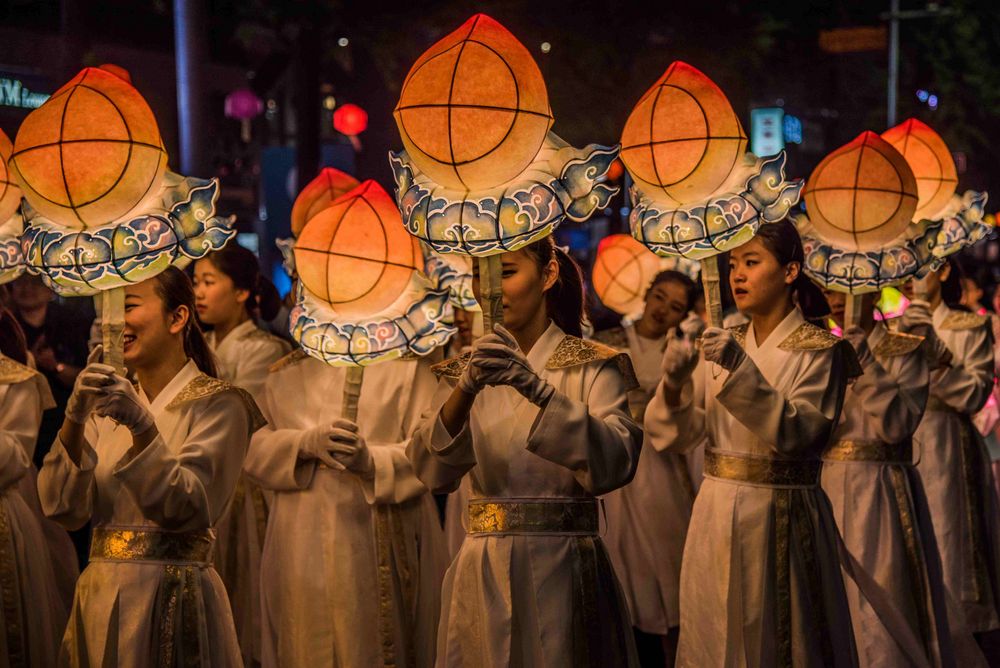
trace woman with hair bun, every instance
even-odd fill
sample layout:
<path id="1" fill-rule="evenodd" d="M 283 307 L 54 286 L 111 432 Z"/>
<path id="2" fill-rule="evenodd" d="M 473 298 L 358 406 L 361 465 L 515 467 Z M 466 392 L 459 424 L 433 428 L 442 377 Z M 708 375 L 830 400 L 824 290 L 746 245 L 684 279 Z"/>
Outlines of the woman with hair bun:
<path id="1" fill-rule="evenodd" d="M 256 256 L 246 248 L 232 242 L 223 248 L 197 261 L 194 267 L 195 305 L 200 322 L 213 328 L 206 333 L 206 342 L 215 354 L 219 366 L 220 378 L 248 391 L 260 405 L 263 401 L 263 391 L 270 366 L 290 351 L 289 343 L 257 327 L 257 319 L 268 321 L 274 318 L 280 305 L 277 295 L 265 289 Z M 268 515 L 269 500 L 259 487 L 242 476 L 239 480 L 231 508 L 217 525 L 215 565 L 227 589 L 245 663 L 250 667 L 261 662 L 260 577 L 261 555 Z"/>
<path id="2" fill-rule="evenodd" d="M 251 436 L 264 422 L 248 393 L 216 378 L 214 359 L 194 318 L 194 295 L 190 279 L 180 270 L 170 266 L 156 277 L 125 287 L 124 362 L 137 380 L 136 386 L 110 366 L 97 362 L 102 349 L 96 348 L 74 386 L 61 430 L 39 474 L 39 490 L 44 512 L 70 530 L 80 528 L 90 520 L 94 526 L 89 565 L 80 578 L 60 654 L 59 665 L 138 667 L 187 665 L 238 666 L 243 664 L 224 585 L 211 563 L 215 526 L 230 504 Z"/>
<path id="3" fill-rule="evenodd" d="M 819 485 L 821 458 L 838 422 L 848 382 L 860 372 L 851 345 L 806 321 L 828 311 L 821 292 L 802 274 L 803 250 L 794 225 L 786 221 L 761 226 L 755 238 L 729 253 L 729 279 L 737 308 L 751 318 L 749 323 L 732 329 L 707 328 L 701 336 L 705 397 L 693 397 L 692 374 L 698 364 L 698 348 L 691 339 L 670 338 L 663 359 L 664 376 L 645 415 L 646 436 L 660 450 L 686 451 L 707 436 L 704 481 L 695 500 L 685 546 L 680 588 L 681 630 L 677 663 L 701 667 L 856 666 L 857 659 L 839 559 L 837 527 L 827 499 Z"/>
<path id="4" fill-rule="evenodd" d="M 445 577 L 437 650 L 438 666 L 512 665 L 638 666 L 626 604 L 599 534 L 597 497 L 628 483 L 635 472 L 642 431 L 629 414 L 626 395 L 636 380 L 627 356 L 612 348 L 580 338 L 583 315 L 582 278 L 577 264 L 547 236 L 519 250 L 502 254 L 503 325 L 474 342 L 470 353 L 438 364 L 439 389 L 407 451 L 418 477 L 435 492 L 453 492 L 467 474 L 471 480 L 471 497 L 467 505 L 467 536 Z"/>

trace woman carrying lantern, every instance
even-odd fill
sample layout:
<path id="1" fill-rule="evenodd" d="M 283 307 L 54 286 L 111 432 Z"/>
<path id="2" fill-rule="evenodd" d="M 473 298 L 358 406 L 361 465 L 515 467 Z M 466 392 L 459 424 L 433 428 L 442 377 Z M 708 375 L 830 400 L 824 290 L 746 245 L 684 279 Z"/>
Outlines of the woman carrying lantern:
<path id="1" fill-rule="evenodd" d="M 435 383 L 428 354 L 446 341 L 436 337 L 442 313 L 426 305 L 447 302 L 447 290 L 439 295 L 407 288 L 427 281 L 416 270 L 424 261 L 418 244 L 399 225 L 399 214 L 388 195 L 373 181 L 365 181 L 310 219 L 295 241 L 294 260 L 300 280 L 291 333 L 301 347 L 272 366 L 265 385 L 262 407 L 270 425 L 255 436 L 246 461 L 247 476 L 273 495 L 261 565 L 263 666 L 335 665 L 362 668 L 378 665 L 433 666 L 441 579 L 446 563 L 443 535 L 433 498 L 414 474 L 404 449 L 431 397 Z M 353 372 L 359 372 L 363 363 L 363 380 L 352 411 L 349 398 Z M 397 336 L 398 322 L 411 337 Z M 385 242 L 380 250 L 373 236 Z"/>
<path id="2" fill-rule="evenodd" d="M 0 644 L 0 664 L 7 666 L 48 666 L 56 664 L 60 636 L 65 626 L 67 611 L 57 589 L 56 577 L 42 525 L 35 509 L 38 503 L 25 494 L 34 494 L 32 455 L 43 411 L 54 405 L 48 383 L 41 374 L 27 366 L 28 354 L 23 335 L 13 315 L 0 307 L 0 463 L 0 577 L 4 584 L 0 591 L 0 614 L 5 639 Z"/>
<path id="3" fill-rule="evenodd" d="M 257 260 L 253 253 L 232 241 L 223 248 L 195 262 L 194 274 L 195 304 L 199 321 L 213 328 L 206 335 L 206 341 L 215 354 L 221 379 L 247 390 L 259 405 L 263 403 L 263 389 L 269 366 L 289 352 L 289 343 L 260 329 L 255 321 L 258 317 L 267 322 L 275 317 L 279 303 L 263 303 L 259 290 L 261 278 Z M 215 564 L 228 593 L 245 663 L 252 665 L 261 661 L 260 600 L 260 558 L 267 518 L 267 502 L 260 489 L 241 477 L 230 509 L 217 525 Z"/>
<path id="4" fill-rule="evenodd" d="M 90 521 L 95 525 L 89 565 L 80 577 L 73 609 L 64 636 L 60 662 L 72 665 L 154 666 L 191 664 L 237 666 L 242 662 L 226 592 L 211 562 L 215 525 L 226 510 L 235 489 L 251 434 L 263 423 L 249 394 L 215 378 L 214 361 L 194 318 L 194 292 L 186 274 L 171 266 L 156 276 L 125 288 L 124 360 L 139 382 L 137 387 L 98 359 L 99 347 L 76 383 L 59 436 L 46 458 L 38 481 L 44 512 L 72 530 Z"/>
<path id="5" fill-rule="evenodd" d="M 522 249 L 501 255 L 504 327 L 476 340 L 469 355 L 444 362 L 436 368 L 442 379 L 433 406 L 407 450 L 419 478 L 433 490 L 453 491 L 466 473 L 471 477 L 472 496 L 468 504 L 468 534 L 445 578 L 437 653 L 439 665 L 636 665 L 633 640 L 624 600 L 598 533 L 598 511 L 595 497 L 624 485 L 634 474 L 641 434 L 627 411 L 626 393 L 635 381 L 628 358 L 605 346 L 580 339 L 583 304 L 582 279 L 575 263 L 546 236 Z"/>
<path id="6" fill-rule="evenodd" d="M 751 318 L 750 323 L 731 330 L 707 328 L 702 336 L 705 380 L 704 409 L 692 395 L 692 373 L 698 363 L 698 351 L 691 341 L 670 338 L 663 359 L 664 377 L 644 417 L 647 436 L 661 450 L 683 451 L 707 435 L 704 482 L 695 501 L 685 547 L 680 596 L 681 631 L 678 661 L 683 666 L 854 666 L 857 661 L 836 547 L 837 527 L 819 483 L 820 457 L 838 422 L 847 382 L 858 373 L 853 351 L 829 333 L 805 321 L 826 311 L 821 292 L 802 274 L 803 250 L 795 228 L 787 221 L 762 225 L 753 239 L 730 252 L 730 282 L 737 308 Z"/>
<path id="7" fill-rule="evenodd" d="M 970 418 L 987 402 L 993 379 L 993 350 L 987 318 L 948 307 L 948 288 L 953 288 L 955 302 L 961 295 L 949 263 L 925 279 L 926 300 L 913 300 L 901 318 L 900 330 L 928 338 L 931 352 L 930 395 L 922 421 L 914 436 L 914 456 L 927 493 L 948 591 L 960 605 L 962 619 L 951 619 L 952 625 L 975 633 L 991 665 L 1000 659 L 996 638 L 1000 623 L 1000 505 L 992 482 L 989 455 Z M 914 294 L 912 283 L 904 284 L 903 293 L 911 299 Z"/>

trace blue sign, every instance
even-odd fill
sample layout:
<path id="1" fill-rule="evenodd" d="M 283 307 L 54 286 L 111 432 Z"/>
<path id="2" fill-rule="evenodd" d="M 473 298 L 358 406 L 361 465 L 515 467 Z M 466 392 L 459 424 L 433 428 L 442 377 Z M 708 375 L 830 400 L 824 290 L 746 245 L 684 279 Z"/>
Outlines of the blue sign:
<path id="1" fill-rule="evenodd" d="M 803 136 L 803 128 L 801 120 L 797 117 L 792 115 L 785 115 L 783 119 L 783 134 L 785 143 L 801 144 Z"/>
<path id="2" fill-rule="evenodd" d="M 767 157 L 776 155 L 782 151 L 785 145 L 784 140 L 782 122 L 784 112 L 782 108 L 777 107 L 773 108 L 751 109 L 751 124 L 750 147 L 751 152 L 759 157 Z"/>

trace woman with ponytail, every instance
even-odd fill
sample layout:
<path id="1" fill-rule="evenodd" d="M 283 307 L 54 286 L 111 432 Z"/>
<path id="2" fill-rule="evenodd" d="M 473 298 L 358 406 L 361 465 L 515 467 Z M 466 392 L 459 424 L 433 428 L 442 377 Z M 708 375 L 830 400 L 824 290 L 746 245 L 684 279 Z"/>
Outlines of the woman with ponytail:
<path id="1" fill-rule="evenodd" d="M 838 553 L 836 523 L 819 484 L 820 458 L 838 421 L 848 381 L 859 372 L 851 346 L 806 321 L 821 312 L 822 294 L 802 276 L 803 251 L 797 232 L 790 222 L 762 225 L 756 237 L 729 253 L 729 279 L 737 308 L 751 318 L 749 323 L 733 329 L 707 328 L 700 338 L 705 396 L 693 396 L 692 372 L 698 365 L 698 343 L 694 337 L 670 338 L 662 360 L 664 376 L 645 414 L 646 436 L 658 450 L 685 451 L 707 437 L 704 481 L 695 500 L 685 546 L 681 576 L 679 665 L 704 667 L 855 666 L 857 661 Z"/>
<path id="2" fill-rule="evenodd" d="M 270 366 L 290 351 L 289 343 L 259 328 L 256 319 L 272 320 L 280 305 L 276 295 L 262 289 L 262 280 L 257 259 L 252 252 L 235 243 L 230 244 L 197 261 L 194 267 L 195 304 L 200 322 L 211 327 L 205 338 L 216 355 L 221 378 L 248 391 L 259 404 L 263 406 L 263 392 Z M 268 500 L 259 487 L 244 477 L 240 479 L 232 504 L 217 526 L 215 565 L 228 593 L 245 664 L 250 667 L 261 663 L 260 588 L 261 554 L 268 517 Z"/>
<path id="3" fill-rule="evenodd" d="M 437 651 L 438 666 L 517 665 L 638 666 L 626 604 L 599 534 L 598 496 L 626 484 L 634 475 L 642 433 L 629 413 L 626 393 L 636 385 L 629 357 L 603 345 L 581 339 L 583 292 L 580 268 L 547 237 L 524 248 L 501 256 L 504 325 L 474 341 L 471 353 L 443 362 L 435 368 L 441 379 L 433 404 L 407 450 L 419 478 L 435 492 L 453 492 L 466 474 L 471 478 L 471 496 L 466 509 L 467 536 L 445 577 Z"/>
<path id="4" fill-rule="evenodd" d="M 46 458 L 38 482 L 44 512 L 71 530 L 91 521 L 94 527 L 89 566 L 82 573 L 60 653 L 59 665 L 112 665 L 135 668 L 164 665 L 238 666 L 243 664 L 225 589 L 211 562 L 215 526 L 229 504 L 238 481 L 251 434 L 263 424 L 250 394 L 216 378 L 213 357 L 194 318 L 194 294 L 189 278 L 172 266 L 157 276 L 125 288 L 124 362 L 137 381 L 136 385 L 100 360 L 99 346 L 77 379 L 58 438 Z"/>

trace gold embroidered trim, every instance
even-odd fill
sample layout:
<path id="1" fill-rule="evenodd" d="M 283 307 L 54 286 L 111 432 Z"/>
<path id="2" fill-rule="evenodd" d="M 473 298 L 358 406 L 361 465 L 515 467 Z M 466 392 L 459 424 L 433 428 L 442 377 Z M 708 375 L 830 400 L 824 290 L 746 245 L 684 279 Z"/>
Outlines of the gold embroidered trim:
<path id="1" fill-rule="evenodd" d="M 741 347 L 746 347 L 746 339 L 749 326 L 749 323 L 745 323 L 729 329 L 735 339 Z"/>
<path id="2" fill-rule="evenodd" d="M 22 614 L 21 598 L 19 589 L 12 530 L 5 501 L 0 501 L 0 593 L 4 615 L 7 658 L 7 665 L 13 667 L 28 667 L 24 633 L 25 629 L 25 620 Z"/>
<path id="3" fill-rule="evenodd" d="M 461 376 L 472 354 L 467 352 L 455 357 L 436 363 L 431 366 L 432 371 L 438 379 L 442 378 L 446 378 L 457 381 Z"/>
<path id="4" fill-rule="evenodd" d="M 824 452 L 823 457 L 824 461 L 888 463 L 902 465 L 912 465 L 912 445 L 910 441 L 894 444 L 888 444 L 878 441 L 864 441 L 842 440 L 834 443 Z"/>
<path id="5" fill-rule="evenodd" d="M 0 384 L 17 384 L 25 381 L 40 373 L 35 370 L 27 366 L 21 364 L 10 358 L 0 354 Z"/>
<path id="6" fill-rule="evenodd" d="M 775 591 L 776 603 L 775 607 L 776 647 L 776 665 L 782 668 L 792 668 L 792 649 L 791 645 L 792 629 L 791 617 L 790 518 L 791 493 L 790 489 L 779 489 L 774 492 L 775 561 Z M 708 460 L 706 451 L 706 472 Z"/>
<path id="7" fill-rule="evenodd" d="M 705 474 L 720 479 L 770 486 L 814 486 L 818 484 L 821 465 L 820 460 L 781 460 L 769 457 L 756 455 L 723 453 L 708 448 L 705 453 Z"/>
<path id="8" fill-rule="evenodd" d="M 153 660 L 158 668 L 198 668 L 203 665 L 202 630 L 204 623 L 202 611 L 204 603 L 201 582 L 201 568 L 194 566 L 182 566 L 171 564 L 165 566 L 157 595 L 156 609 L 160 612 L 159 626 L 154 633 Z"/>
<path id="9" fill-rule="evenodd" d="M 918 349 L 924 339 L 923 337 L 904 333 L 888 332 L 886 334 L 872 352 L 877 357 L 884 358 L 908 354 Z"/>
<path id="10" fill-rule="evenodd" d="M 495 501 L 484 499 L 470 501 L 467 509 L 469 521 L 467 532 L 473 534 L 543 533 L 555 534 L 596 535 L 598 528 L 597 503 L 595 499 L 566 499 L 555 498 L 543 500 L 517 500 Z"/>
<path id="11" fill-rule="evenodd" d="M 966 568 L 972 571 L 971 585 L 973 602 L 992 605 L 993 599 L 987 563 L 988 553 L 987 537 L 989 533 L 986 509 L 990 505 L 984 502 L 983 489 L 988 489 L 992 483 L 984 480 L 982 475 L 984 464 L 980 443 L 973 433 L 974 428 L 967 417 L 963 416 L 960 426 L 960 446 L 959 450 L 962 470 L 965 504 L 965 525 L 966 538 L 963 542 L 969 552 L 965 556 Z"/>
<path id="12" fill-rule="evenodd" d="M 250 394 L 243 389 L 221 380 L 214 378 L 202 373 L 197 376 L 184 387 L 169 403 L 166 408 L 170 410 L 174 410 L 187 403 L 228 391 L 235 391 L 243 401 L 251 417 L 251 433 L 255 432 L 267 423 Z"/>
<path id="13" fill-rule="evenodd" d="M 930 620 L 931 614 L 929 607 L 928 585 L 922 547 L 919 540 L 914 509 L 911 505 L 908 480 L 905 471 L 898 467 L 892 467 L 889 472 L 904 539 L 908 573 L 918 619 L 919 635 L 929 656 L 933 656 L 932 640 L 934 633 Z"/>
<path id="14" fill-rule="evenodd" d="M 269 366 L 269 372 L 275 372 L 297 363 L 309 357 L 301 348 L 296 348 L 295 350 L 280 358 Z"/>
<path id="15" fill-rule="evenodd" d="M 214 543 L 214 536 L 209 529 L 181 532 L 173 532 L 155 529 L 98 527 L 94 529 L 90 552 L 90 560 L 121 561 L 150 561 L 207 565 L 211 562 Z"/>
<path id="16" fill-rule="evenodd" d="M 629 349 L 629 343 L 627 335 L 624 328 L 620 327 L 604 330 L 595 333 L 593 337 L 594 340 L 622 352 L 627 352 Z"/>
<path id="17" fill-rule="evenodd" d="M 801 325 L 778 345 L 779 349 L 791 351 L 807 351 L 824 350 L 830 348 L 842 340 L 825 330 L 805 321 Z"/>
<path id="18" fill-rule="evenodd" d="M 378 620 L 384 666 L 403 667 L 415 666 L 415 648 L 414 643 L 416 604 L 416 572 L 414 558 L 407 550 L 407 539 L 399 506 L 390 504 L 378 504 L 373 507 L 375 533 L 379 606 L 378 611 Z M 405 647 L 397 647 L 397 635 L 403 639 Z M 397 633 L 396 620 L 402 624 Z M 400 602 L 397 607 L 397 588 Z"/>
<path id="19" fill-rule="evenodd" d="M 943 319 L 940 329 L 945 330 L 965 330 L 974 329 L 985 325 L 988 321 L 988 316 L 978 315 L 979 314 L 963 311 L 949 311 L 948 315 Z"/>

